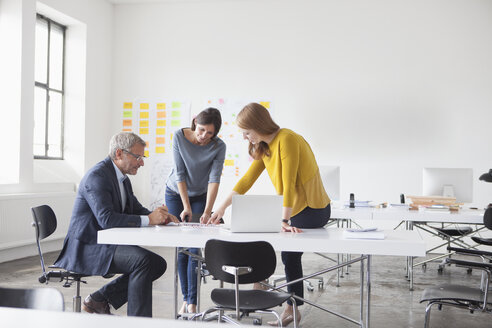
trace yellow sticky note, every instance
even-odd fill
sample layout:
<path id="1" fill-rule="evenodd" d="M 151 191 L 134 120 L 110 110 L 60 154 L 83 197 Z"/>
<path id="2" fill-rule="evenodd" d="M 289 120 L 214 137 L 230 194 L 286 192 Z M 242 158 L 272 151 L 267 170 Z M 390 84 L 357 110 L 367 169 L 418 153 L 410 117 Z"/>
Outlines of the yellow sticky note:
<path id="1" fill-rule="evenodd" d="M 148 119 L 149 117 L 149 112 L 145 111 L 146 112 L 140 112 L 140 118 L 143 118 Z"/>
<path id="2" fill-rule="evenodd" d="M 144 156 L 148 158 L 149 156 L 149 151 L 147 150 L 144 151 Z"/>
<path id="3" fill-rule="evenodd" d="M 140 123 L 140 127 L 149 127 L 149 121 L 147 120 L 141 120 Z"/>
<path id="4" fill-rule="evenodd" d="M 158 148 L 157 146 L 155 152 L 158 153 L 165 153 L 165 147 L 163 146 L 159 146 Z"/>
<path id="5" fill-rule="evenodd" d="M 156 137 L 156 144 L 165 144 L 165 137 Z"/>
<path id="6" fill-rule="evenodd" d="M 181 124 L 181 120 L 171 120 L 171 126 L 174 127 L 179 127 Z"/>
<path id="7" fill-rule="evenodd" d="M 172 102 L 172 108 L 179 108 L 181 107 L 181 103 L 176 101 L 174 102 Z"/>
<path id="8" fill-rule="evenodd" d="M 124 102 L 123 104 L 123 108 L 126 109 L 132 109 L 132 102 Z"/>
<path id="9" fill-rule="evenodd" d="M 164 135 L 166 131 L 166 129 L 164 128 L 157 128 L 156 130 L 156 134 L 159 135 Z"/>
<path id="10" fill-rule="evenodd" d="M 268 109 L 270 108 L 270 102 L 260 102 L 260 104 L 264 107 Z"/>
<path id="11" fill-rule="evenodd" d="M 132 118 L 132 111 L 123 111 L 123 117 L 126 118 Z"/>
<path id="12" fill-rule="evenodd" d="M 159 111 L 160 110 L 166 109 L 166 104 L 164 103 L 157 103 L 156 107 Z"/>
<path id="13" fill-rule="evenodd" d="M 140 109 L 143 109 L 148 110 L 149 108 L 149 103 L 140 103 Z"/>
<path id="14" fill-rule="evenodd" d="M 157 114 L 157 118 L 166 118 L 166 112 L 164 111 L 158 111 Z"/>
<path id="15" fill-rule="evenodd" d="M 166 120 L 157 120 L 157 126 L 166 126 Z"/>
<path id="16" fill-rule="evenodd" d="M 123 120 L 123 126 L 132 126 L 132 120 L 126 119 L 127 120 Z"/>
<path id="17" fill-rule="evenodd" d="M 228 159 L 224 161 L 224 165 L 227 166 L 234 166 L 234 160 L 230 160 Z"/>
<path id="18" fill-rule="evenodd" d="M 177 118 L 177 117 L 181 117 L 181 111 L 172 111 L 171 116 Z"/>
<path id="19" fill-rule="evenodd" d="M 149 129 L 147 128 L 140 128 L 139 130 L 139 134 L 142 135 L 144 135 L 149 133 Z"/>

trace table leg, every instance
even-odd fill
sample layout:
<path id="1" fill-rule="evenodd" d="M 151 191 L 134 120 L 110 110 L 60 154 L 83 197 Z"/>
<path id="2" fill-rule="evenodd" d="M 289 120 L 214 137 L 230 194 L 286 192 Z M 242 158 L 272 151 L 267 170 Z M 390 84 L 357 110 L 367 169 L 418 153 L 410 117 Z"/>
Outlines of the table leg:
<path id="1" fill-rule="evenodd" d="M 371 261 L 372 257 L 371 255 L 367 255 L 366 274 L 367 287 L 366 300 L 366 328 L 370 328 L 370 309 L 371 289 L 371 280 L 370 273 Z"/>
<path id="2" fill-rule="evenodd" d="M 174 264 L 174 293 L 173 308 L 174 318 L 177 319 L 178 317 L 177 309 L 178 305 L 177 306 L 178 292 L 178 252 L 179 252 L 177 247 L 175 247 Z"/>

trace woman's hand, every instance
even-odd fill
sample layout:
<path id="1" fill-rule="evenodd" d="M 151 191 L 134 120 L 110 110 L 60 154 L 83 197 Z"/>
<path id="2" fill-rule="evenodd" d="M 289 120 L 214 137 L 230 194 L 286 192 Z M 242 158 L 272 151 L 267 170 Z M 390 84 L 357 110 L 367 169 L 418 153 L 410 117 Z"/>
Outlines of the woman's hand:
<path id="1" fill-rule="evenodd" d="M 185 208 L 180 214 L 181 222 L 187 222 L 191 221 L 192 216 L 192 212 L 191 209 L 189 209 Z"/>
<path id="2" fill-rule="evenodd" d="M 299 233 L 303 232 L 300 228 L 294 227 L 285 222 L 282 222 L 282 231 L 284 232 L 288 232 Z"/>
<path id="3" fill-rule="evenodd" d="M 219 224 L 220 222 L 220 220 L 223 216 L 225 212 L 225 210 L 221 208 L 218 208 L 210 217 L 207 222 L 204 223 L 209 224 Z"/>
<path id="4" fill-rule="evenodd" d="M 206 213 L 204 212 L 200 218 L 200 223 L 203 224 L 207 224 L 211 216 L 211 213 Z"/>

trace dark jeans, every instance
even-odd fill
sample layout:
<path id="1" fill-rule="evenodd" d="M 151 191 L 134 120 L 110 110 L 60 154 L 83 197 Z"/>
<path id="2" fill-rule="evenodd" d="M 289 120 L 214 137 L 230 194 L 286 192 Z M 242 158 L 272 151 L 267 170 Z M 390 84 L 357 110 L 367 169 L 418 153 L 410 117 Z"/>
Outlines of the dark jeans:
<path id="1" fill-rule="evenodd" d="M 181 289 L 183 296 L 183 300 L 189 304 L 197 304 L 197 262 L 196 258 L 180 252 L 178 254 L 178 274 L 180 279 Z M 176 193 L 168 188 L 166 188 L 165 199 L 169 212 L 179 218 L 180 215 L 184 208 L 180 195 Z M 192 213 L 203 213 L 206 203 L 207 193 L 197 196 L 189 197 Z M 200 255 L 201 253 L 199 248 L 188 248 L 187 250 L 191 253 Z"/>
<path id="2" fill-rule="evenodd" d="M 123 274 L 104 286 L 98 291 L 113 307 L 117 309 L 128 302 L 127 313 L 128 316 L 135 316 L 152 317 L 152 283 L 164 273 L 167 267 L 166 261 L 158 255 L 148 250 L 137 246 L 123 245 L 117 245 L 108 273 Z"/>
<path id="3" fill-rule="evenodd" d="M 329 204 L 324 209 L 315 209 L 307 207 L 299 213 L 291 218 L 291 225 L 295 227 L 308 229 L 311 228 L 322 228 L 328 221 L 331 214 L 331 205 Z M 301 258 L 304 252 L 281 252 L 281 256 L 284 267 L 287 282 L 289 282 L 301 278 L 303 274 Z M 287 286 L 288 292 L 292 292 L 297 296 L 304 298 L 304 294 L 303 281 Z M 296 303 L 298 306 L 303 304 L 303 302 L 296 299 Z M 287 304 L 292 305 L 292 303 L 289 299 Z"/>

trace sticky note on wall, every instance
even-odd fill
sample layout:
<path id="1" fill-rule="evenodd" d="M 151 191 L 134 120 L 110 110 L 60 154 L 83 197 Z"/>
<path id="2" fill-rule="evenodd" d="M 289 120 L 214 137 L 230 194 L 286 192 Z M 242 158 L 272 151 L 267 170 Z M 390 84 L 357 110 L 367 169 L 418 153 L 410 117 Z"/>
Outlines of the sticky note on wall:
<path id="1" fill-rule="evenodd" d="M 181 103 L 176 101 L 174 102 L 172 102 L 172 108 L 179 108 L 181 107 Z"/>
<path id="2" fill-rule="evenodd" d="M 233 160 L 228 159 L 224 161 L 224 166 L 234 166 L 234 160 Z"/>
<path id="3" fill-rule="evenodd" d="M 144 112 L 140 112 L 140 118 L 143 118 L 148 119 L 149 117 L 149 112 L 145 111 Z"/>
<path id="4" fill-rule="evenodd" d="M 181 120 L 171 120 L 171 126 L 174 127 L 179 127 L 181 124 Z"/>
<path id="5" fill-rule="evenodd" d="M 268 109 L 270 108 L 270 102 L 260 102 L 260 104 L 264 107 Z"/>
<path id="6" fill-rule="evenodd" d="M 149 129 L 147 128 L 140 128 L 139 130 L 139 134 L 144 135 L 148 134 L 149 133 Z"/>
<path id="7" fill-rule="evenodd" d="M 166 112 L 164 111 L 158 111 L 157 114 L 157 118 L 166 118 Z"/>
<path id="8" fill-rule="evenodd" d="M 132 111 L 123 111 L 123 117 L 126 118 L 132 118 Z"/>
<path id="9" fill-rule="evenodd" d="M 140 109 L 144 109 L 147 110 L 149 109 L 149 104 L 147 103 L 140 103 Z"/>
<path id="10" fill-rule="evenodd" d="M 149 121 L 147 120 L 141 120 L 140 123 L 140 127 L 149 127 Z"/>
<path id="11" fill-rule="evenodd" d="M 126 119 L 128 120 L 123 120 L 123 126 L 132 126 L 132 120 L 130 120 Z"/>
<path id="12" fill-rule="evenodd" d="M 156 147 L 156 153 L 165 153 L 165 147 L 163 146 L 158 146 L 160 147 Z"/>
<path id="13" fill-rule="evenodd" d="M 132 102 L 124 102 L 123 104 L 123 108 L 126 109 L 132 109 L 133 105 L 132 107 Z"/>
<path id="14" fill-rule="evenodd" d="M 165 144 L 165 137 L 156 137 L 156 144 Z"/>
<path id="15" fill-rule="evenodd" d="M 156 134 L 159 135 L 164 135 L 166 131 L 166 129 L 164 128 L 157 128 L 156 130 Z"/>
<path id="16" fill-rule="evenodd" d="M 162 126 L 166 126 L 166 120 L 157 120 L 156 124 L 158 124 L 156 125 L 160 127 Z"/>
<path id="17" fill-rule="evenodd" d="M 166 109 L 166 104 L 164 103 L 157 103 L 156 107 L 159 111 L 160 110 Z"/>

